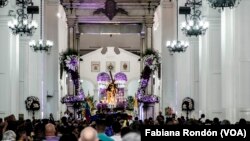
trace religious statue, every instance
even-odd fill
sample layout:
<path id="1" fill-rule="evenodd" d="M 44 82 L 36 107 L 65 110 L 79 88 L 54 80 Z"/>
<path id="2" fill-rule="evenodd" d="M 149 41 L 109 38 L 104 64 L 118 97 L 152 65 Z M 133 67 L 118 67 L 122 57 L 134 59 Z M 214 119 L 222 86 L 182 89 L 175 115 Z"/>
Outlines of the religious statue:
<path id="1" fill-rule="evenodd" d="M 117 89 L 115 84 L 113 83 L 112 83 L 108 86 L 107 91 L 107 103 L 110 105 L 115 105 L 116 103 L 116 97 Z"/>

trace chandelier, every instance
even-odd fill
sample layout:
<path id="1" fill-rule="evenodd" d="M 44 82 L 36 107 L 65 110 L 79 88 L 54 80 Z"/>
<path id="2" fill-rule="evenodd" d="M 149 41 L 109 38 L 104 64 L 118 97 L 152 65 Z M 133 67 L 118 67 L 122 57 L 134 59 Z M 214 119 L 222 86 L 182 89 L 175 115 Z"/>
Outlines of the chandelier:
<path id="1" fill-rule="evenodd" d="M 49 40 L 43 41 L 45 40 L 40 40 L 36 42 L 35 40 L 31 40 L 29 43 L 29 46 L 34 49 L 35 52 L 40 51 L 44 51 L 48 52 L 51 47 L 53 46 L 53 42 Z"/>
<path id="2" fill-rule="evenodd" d="M 193 1 L 187 0 L 187 4 L 186 2 L 185 6 L 191 6 L 192 10 L 192 12 L 189 17 L 189 20 L 186 14 L 186 21 L 181 24 L 181 29 L 186 36 L 195 36 L 204 35 L 209 26 L 209 23 L 202 18 L 201 15 L 201 10 L 198 9 L 202 6 L 202 0 L 191 0 Z"/>
<path id="3" fill-rule="evenodd" d="M 215 8 L 215 9 L 218 8 L 222 8 L 223 9 L 227 7 L 232 8 L 238 6 L 241 0 L 207 0 L 209 3 L 210 7 Z"/>
<path id="4" fill-rule="evenodd" d="M 20 9 L 17 9 L 17 19 L 15 19 L 11 21 L 8 22 L 8 26 L 12 31 L 14 35 L 20 34 L 21 35 L 26 34 L 28 36 L 32 36 L 35 30 L 37 29 L 38 25 L 36 22 L 37 21 L 32 20 L 30 21 L 28 17 L 28 14 L 26 14 L 25 7 L 26 9 L 29 4 L 31 4 L 33 3 L 29 1 L 31 0 L 21 0 L 23 1 L 18 0 L 16 1 L 17 5 L 21 7 Z"/>
<path id="5" fill-rule="evenodd" d="M 40 3 L 41 14 L 40 23 L 40 40 L 38 41 L 32 40 L 29 42 L 29 46 L 36 52 L 41 51 L 39 52 L 46 51 L 44 52 L 49 52 L 53 45 L 53 42 L 49 40 L 45 40 L 41 39 L 43 38 L 43 19 L 42 21 L 43 17 L 42 15 L 43 13 L 43 0 L 41 0 Z"/>
<path id="6" fill-rule="evenodd" d="M 179 41 L 178 38 L 178 14 L 179 16 L 178 9 L 178 0 L 177 1 L 177 32 L 176 30 L 177 37 L 177 41 L 175 40 L 171 42 L 172 41 L 167 41 L 166 44 L 167 48 L 169 49 L 170 53 L 179 52 L 185 52 L 187 48 L 189 45 L 190 44 L 186 41 Z"/>
<path id="7" fill-rule="evenodd" d="M 175 41 L 170 42 L 172 41 L 167 41 L 166 45 L 169 49 L 170 52 L 185 52 L 188 47 L 189 47 L 189 43 L 186 41 L 179 41 L 173 40 Z"/>
<path id="8" fill-rule="evenodd" d="M 8 0 L 0 0 L 0 8 L 1 8 L 5 7 L 8 3 Z"/>

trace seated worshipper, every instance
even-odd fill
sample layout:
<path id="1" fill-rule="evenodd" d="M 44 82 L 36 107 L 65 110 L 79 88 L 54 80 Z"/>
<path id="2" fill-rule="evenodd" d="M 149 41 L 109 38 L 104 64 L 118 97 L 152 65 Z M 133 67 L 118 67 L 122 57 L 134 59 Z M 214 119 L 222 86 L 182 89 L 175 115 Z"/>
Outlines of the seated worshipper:
<path id="1" fill-rule="evenodd" d="M 9 130 L 5 132 L 4 131 L 2 141 L 16 141 L 16 135 L 14 131 L 10 130 Z"/>
<path id="2" fill-rule="evenodd" d="M 54 125 L 50 123 L 48 123 L 47 125 L 46 123 L 45 130 L 45 135 L 46 141 L 59 141 L 59 137 L 57 136 L 56 135 L 56 130 Z"/>
<path id="3" fill-rule="evenodd" d="M 80 137 L 78 141 L 98 141 L 97 132 L 94 128 L 90 127 L 88 127 L 84 128 L 81 132 Z"/>
<path id="4" fill-rule="evenodd" d="M 98 134 L 98 138 L 102 141 L 114 141 L 112 138 L 108 137 L 105 133 L 105 127 L 106 129 L 105 121 L 103 120 L 97 120 L 96 123 L 96 127 Z"/>
<path id="5" fill-rule="evenodd" d="M 18 127 L 17 132 L 17 141 L 31 141 L 31 138 L 27 136 L 27 131 L 26 133 L 25 127 L 26 126 L 22 125 Z"/>

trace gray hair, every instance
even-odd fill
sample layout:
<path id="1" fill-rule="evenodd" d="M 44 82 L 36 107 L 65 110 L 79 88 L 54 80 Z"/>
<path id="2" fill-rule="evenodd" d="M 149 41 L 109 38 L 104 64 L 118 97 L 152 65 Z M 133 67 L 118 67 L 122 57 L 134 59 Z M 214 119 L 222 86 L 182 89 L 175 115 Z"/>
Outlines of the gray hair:
<path id="1" fill-rule="evenodd" d="M 122 139 L 122 141 L 141 141 L 141 135 L 135 132 L 133 132 L 126 134 Z"/>

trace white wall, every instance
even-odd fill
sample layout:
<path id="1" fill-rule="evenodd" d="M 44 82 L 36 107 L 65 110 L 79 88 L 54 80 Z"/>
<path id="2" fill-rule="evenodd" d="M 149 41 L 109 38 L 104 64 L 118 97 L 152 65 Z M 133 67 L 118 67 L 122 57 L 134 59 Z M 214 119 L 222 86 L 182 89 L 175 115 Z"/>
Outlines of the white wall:
<path id="1" fill-rule="evenodd" d="M 140 47 L 140 34 L 132 33 L 129 33 L 125 34 L 115 34 L 111 36 L 108 34 L 109 35 L 95 34 L 81 34 L 80 39 L 80 49 L 84 48 L 95 47 L 108 46 L 125 47 L 129 49 L 137 48 Z M 125 39 L 127 40 L 124 40 Z M 130 42 L 127 42 L 128 41 Z"/>
<path id="2" fill-rule="evenodd" d="M 127 96 L 133 96 L 134 97 L 137 92 L 139 85 L 138 80 L 140 79 L 133 79 L 135 80 L 130 80 L 132 81 L 128 82 L 127 88 L 128 92 L 127 91 Z"/>
<path id="3" fill-rule="evenodd" d="M 99 49 L 83 56 L 80 57 L 84 60 L 81 62 L 80 63 L 80 76 L 83 81 L 87 81 L 91 82 L 94 86 L 94 90 L 92 90 L 91 91 L 95 93 L 95 98 L 97 98 L 97 85 L 98 87 L 97 80 L 97 75 L 101 72 L 107 72 L 106 69 L 106 62 L 109 61 L 114 61 L 115 63 L 115 70 L 116 71 L 112 72 L 113 78 L 116 73 L 121 71 L 120 69 L 120 65 L 121 61 L 129 61 L 130 63 L 130 71 L 128 72 L 124 72 L 127 76 L 128 82 L 130 82 L 132 80 L 137 80 L 137 83 L 140 77 L 140 62 L 138 61 L 139 57 L 139 56 L 136 55 L 122 49 L 118 49 L 120 50 L 120 54 L 115 54 L 114 49 L 114 47 L 107 47 L 107 52 L 106 54 L 102 54 L 101 51 L 103 49 Z M 91 61 L 99 61 L 100 63 L 100 72 L 91 72 Z M 86 90 L 90 88 L 83 88 L 86 94 L 87 92 Z M 128 94 L 130 95 L 134 95 L 134 93 L 132 90 L 133 94 Z M 82 85 L 85 86 L 85 84 Z"/>
<path id="4" fill-rule="evenodd" d="M 96 90 L 95 91 L 96 88 L 94 83 L 83 78 L 82 79 L 82 84 L 81 84 L 84 91 L 86 97 L 89 93 L 90 96 L 93 96 L 94 95 Z"/>

